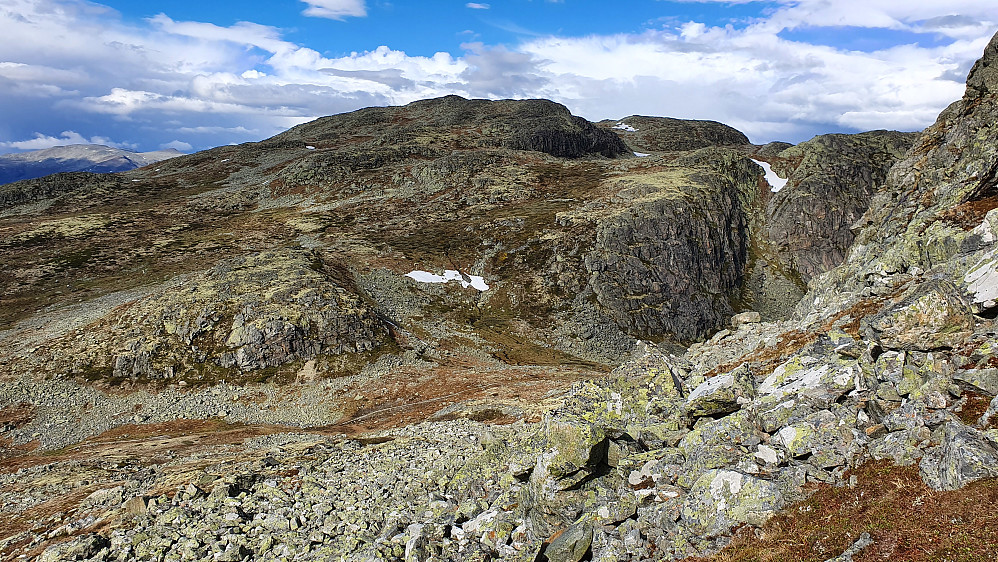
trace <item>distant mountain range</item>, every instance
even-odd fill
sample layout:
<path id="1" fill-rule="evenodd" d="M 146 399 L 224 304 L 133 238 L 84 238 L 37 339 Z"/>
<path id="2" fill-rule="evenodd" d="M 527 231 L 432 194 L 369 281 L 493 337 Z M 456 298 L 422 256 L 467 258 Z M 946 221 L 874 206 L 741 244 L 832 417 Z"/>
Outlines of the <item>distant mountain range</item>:
<path id="1" fill-rule="evenodd" d="M 0 156 L 0 184 L 41 177 L 55 173 L 81 171 L 97 173 L 107 173 L 124 171 L 134 169 L 184 154 L 175 149 L 139 153 L 102 145 L 88 144 L 75 144 Z"/>

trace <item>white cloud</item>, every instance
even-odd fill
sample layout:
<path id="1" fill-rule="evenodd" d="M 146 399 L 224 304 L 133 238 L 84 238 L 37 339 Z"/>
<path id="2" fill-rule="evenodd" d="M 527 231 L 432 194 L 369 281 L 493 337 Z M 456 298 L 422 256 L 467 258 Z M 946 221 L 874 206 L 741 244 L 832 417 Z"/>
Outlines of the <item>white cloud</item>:
<path id="1" fill-rule="evenodd" d="M 901 2 L 894 0 L 670 0 L 676 2 L 738 4 L 754 3 L 775 5 L 774 9 L 760 24 L 774 32 L 786 29 L 832 27 L 846 27 L 875 28 L 910 31 L 929 31 L 955 38 L 969 39 L 994 28 L 998 21 L 994 3 L 986 0 L 920 0 L 916 2 Z"/>
<path id="2" fill-rule="evenodd" d="M 20 141 L 12 141 L 0 142 L 0 147 L 4 148 L 20 150 L 38 150 L 74 144 L 96 144 L 120 148 L 133 149 L 136 145 L 128 143 L 118 143 L 104 137 L 98 136 L 87 138 L 74 131 L 63 131 L 59 137 L 50 136 L 39 133 L 35 133 L 34 138 Z"/>
<path id="3" fill-rule="evenodd" d="M 163 13 L 137 24 L 124 23 L 114 10 L 83 0 L 0 0 L 0 97 L 9 108 L 0 124 L 0 149 L 19 149 L 18 143 L 70 142 L 34 132 L 78 131 L 80 138 L 97 135 L 120 139 L 119 145 L 140 144 L 146 150 L 184 138 L 201 148 L 262 138 L 316 117 L 374 105 L 400 104 L 446 94 L 493 98 L 548 97 L 593 120 L 639 114 L 721 120 L 744 131 L 757 143 L 775 139 L 800 140 L 817 132 L 886 128 L 915 130 L 927 126 L 944 106 L 962 95 L 964 78 L 995 28 L 992 0 L 928 0 L 916 4 L 884 0 L 781 0 L 769 2 L 765 17 L 734 27 L 715 27 L 703 22 L 688 22 L 633 34 L 570 36 L 534 36 L 518 44 L 493 45 L 467 43 L 463 55 L 414 56 L 388 46 L 334 57 L 288 40 L 283 29 L 247 21 L 228 26 L 176 20 Z M 900 30 L 931 40 L 866 53 L 790 40 L 808 35 L 780 33 L 784 30 L 850 25 Z M 363 1 L 310 1 L 308 10 L 325 10 L 325 17 L 352 17 L 367 14 Z"/>
<path id="4" fill-rule="evenodd" d="M 193 146 L 186 142 L 178 140 L 174 140 L 167 143 L 160 144 L 160 149 L 175 149 L 182 152 L 189 152 L 193 150 Z"/>
<path id="5" fill-rule="evenodd" d="M 174 129 L 170 131 L 182 134 L 212 134 L 229 133 L 250 135 L 260 133 L 256 130 L 251 130 L 241 126 L 233 127 L 209 126 L 195 126 L 193 127 L 181 127 Z"/>
<path id="6" fill-rule="evenodd" d="M 301 0 L 310 6 L 301 13 L 308 16 L 325 18 L 338 20 L 342 20 L 347 17 L 365 17 L 367 14 L 364 0 Z"/>
<path id="7" fill-rule="evenodd" d="M 537 62 L 537 73 L 549 76 L 541 94 L 557 99 L 590 118 L 622 117 L 634 113 L 720 120 L 739 128 L 759 143 L 784 134 L 796 138 L 806 130 L 831 129 L 850 130 L 880 128 L 915 130 L 926 127 L 940 110 L 962 94 L 967 65 L 980 55 L 989 37 L 983 34 L 970 41 L 958 40 L 946 46 L 927 48 L 905 45 L 870 53 L 849 51 L 781 39 L 762 24 L 739 30 L 691 23 L 671 31 L 655 31 L 639 35 L 595 36 L 580 38 L 543 37 L 520 46 L 519 51 L 530 54 Z M 962 76 L 957 83 L 950 78 L 953 73 Z"/>
<path id="8" fill-rule="evenodd" d="M 490 5 L 486 3 L 482 3 L 468 2 L 465 6 L 470 9 L 486 10 L 490 9 Z"/>

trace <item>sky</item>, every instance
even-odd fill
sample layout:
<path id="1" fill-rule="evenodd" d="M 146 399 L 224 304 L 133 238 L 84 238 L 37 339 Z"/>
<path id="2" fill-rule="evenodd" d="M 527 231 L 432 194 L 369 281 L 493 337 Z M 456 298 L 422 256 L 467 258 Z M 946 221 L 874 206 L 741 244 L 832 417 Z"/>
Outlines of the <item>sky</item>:
<path id="1" fill-rule="evenodd" d="M 186 152 L 263 139 L 320 116 L 453 94 L 474 98 L 549 98 L 590 120 L 615 119 L 637 114 L 720 121 L 744 131 L 755 144 L 776 140 L 798 143 L 818 134 L 879 129 L 920 130 L 931 124 L 940 111 L 963 94 L 966 75 L 998 27 L 998 0 L 515 0 L 482 2 L 415 0 L 148 0 L 0 0 L 0 154 L 88 142 L 142 151 L 174 148 Z"/>

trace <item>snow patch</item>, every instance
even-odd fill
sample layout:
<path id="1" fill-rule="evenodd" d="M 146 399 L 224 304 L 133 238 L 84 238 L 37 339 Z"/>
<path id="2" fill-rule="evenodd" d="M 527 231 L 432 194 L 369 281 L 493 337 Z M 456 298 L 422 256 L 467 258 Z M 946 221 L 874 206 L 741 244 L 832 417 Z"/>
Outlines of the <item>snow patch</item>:
<path id="1" fill-rule="evenodd" d="M 614 129 L 621 130 L 629 132 L 635 132 L 638 130 L 633 127 L 622 122 L 618 122 L 618 123 L 611 127 Z"/>
<path id="2" fill-rule="evenodd" d="M 419 270 L 414 270 L 405 275 L 411 278 L 418 282 L 429 283 L 446 283 L 453 280 L 459 281 L 463 288 L 472 287 L 480 291 L 485 291 L 489 290 L 489 286 L 481 276 L 467 275 L 455 270 L 446 270 L 443 276 Z"/>
<path id="3" fill-rule="evenodd" d="M 632 153 L 637 157 L 646 157 L 650 156 L 650 154 L 637 152 Z"/>
<path id="4" fill-rule="evenodd" d="M 311 150 L 316 150 L 316 147 L 311 145 L 306 145 L 306 149 Z"/>
<path id="5" fill-rule="evenodd" d="M 781 178 L 774 172 L 769 164 L 765 162 L 753 159 L 751 160 L 759 165 L 764 169 L 765 175 L 765 179 L 770 186 L 772 192 L 778 192 L 786 186 L 788 180 Z"/>

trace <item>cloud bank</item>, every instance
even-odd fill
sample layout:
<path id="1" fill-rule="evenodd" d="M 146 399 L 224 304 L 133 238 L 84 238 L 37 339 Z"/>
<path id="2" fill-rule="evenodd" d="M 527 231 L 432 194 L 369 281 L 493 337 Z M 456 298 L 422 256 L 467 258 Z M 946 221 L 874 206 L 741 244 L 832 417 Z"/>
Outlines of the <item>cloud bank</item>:
<path id="1" fill-rule="evenodd" d="M 779 139 L 796 142 L 824 132 L 877 129 L 917 130 L 929 125 L 941 109 L 962 95 L 965 76 L 998 25 L 991 0 L 956 0 L 901 3 L 891 0 L 772 0 L 765 17 L 723 27 L 694 21 L 651 24 L 643 31 L 631 34 L 533 37 L 509 45 L 465 44 L 460 55 L 415 56 L 389 46 L 333 57 L 287 40 L 281 28 L 245 21 L 227 27 L 158 15 L 138 24 L 126 22 L 112 9 L 82 0 L 0 0 L 0 100 L 0 152 L 84 141 L 149 150 L 164 146 L 200 148 L 260 139 L 316 117 L 376 105 L 399 104 L 446 94 L 491 98 L 552 98 L 591 120 L 639 114 L 718 120 L 739 128 L 756 143 Z M 821 32 L 874 34 L 887 30 L 905 39 L 872 49 L 847 49 L 820 42 Z M 306 0 L 305 15 L 339 20 L 369 16 L 362 0 Z M 478 10 L 486 4 L 468 3 L 466 7 Z M 722 0 L 688 0 L 708 4 Z"/>

